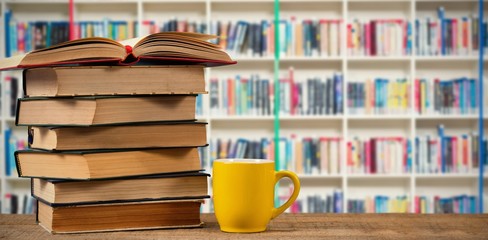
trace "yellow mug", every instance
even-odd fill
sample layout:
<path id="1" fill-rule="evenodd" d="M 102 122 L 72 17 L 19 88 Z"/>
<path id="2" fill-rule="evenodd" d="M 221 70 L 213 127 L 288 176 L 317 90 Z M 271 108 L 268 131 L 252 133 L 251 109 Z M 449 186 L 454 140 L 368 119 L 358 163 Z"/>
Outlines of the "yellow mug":
<path id="1" fill-rule="evenodd" d="M 284 212 L 297 199 L 300 189 L 300 183 L 296 174 L 289 171 L 280 171 L 276 172 L 274 169 L 274 161 L 259 159 L 219 159 L 214 161 L 213 166 L 213 197 L 215 214 L 221 230 L 225 232 L 260 232 L 265 231 L 269 221 Z M 287 177 L 291 179 L 294 185 L 294 190 L 287 202 L 278 208 L 274 208 L 274 193 L 276 183 L 283 177 Z"/>

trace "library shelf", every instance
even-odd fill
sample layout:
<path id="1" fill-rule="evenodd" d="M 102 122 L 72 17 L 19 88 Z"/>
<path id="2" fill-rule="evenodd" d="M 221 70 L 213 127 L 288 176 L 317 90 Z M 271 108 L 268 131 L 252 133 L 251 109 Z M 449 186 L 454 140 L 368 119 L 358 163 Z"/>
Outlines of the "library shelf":
<path id="1" fill-rule="evenodd" d="M 402 179 L 406 180 L 411 178 L 412 176 L 411 174 L 407 174 L 401 173 L 403 174 L 348 174 L 345 176 L 349 179 Z"/>
<path id="2" fill-rule="evenodd" d="M 208 119 L 211 121 L 270 121 L 274 119 L 274 117 L 272 116 L 210 116 Z"/>
<path id="3" fill-rule="evenodd" d="M 298 174 L 298 176 L 300 180 L 305 179 L 309 180 L 308 179 L 312 180 L 315 179 L 319 180 L 324 179 L 339 179 L 343 178 L 343 175 L 330 175 L 312 174 Z"/>
<path id="4" fill-rule="evenodd" d="M 478 178 L 478 175 L 475 173 L 454 173 L 434 174 L 424 174 L 416 173 L 415 176 L 416 179 L 474 179 Z"/>
<path id="5" fill-rule="evenodd" d="M 341 115 L 321 115 L 305 116 L 295 115 L 293 116 L 280 116 L 279 119 L 281 121 L 318 121 L 337 120 L 342 120 L 344 117 Z"/>
<path id="6" fill-rule="evenodd" d="M 364 114 L 358 115 L 350 114 L 345 118 L 352 120 L 409 120 L 413 117 L 411 115 L 403 114 L 380 114 L 362 115 Z"/>
<path id="7" fill-rule="evenodd" d="M 346 60 L 350 62 L 398 62 L 408 62 L 413 58 L 410 56 L 350 56 L 346 57 Z"/>

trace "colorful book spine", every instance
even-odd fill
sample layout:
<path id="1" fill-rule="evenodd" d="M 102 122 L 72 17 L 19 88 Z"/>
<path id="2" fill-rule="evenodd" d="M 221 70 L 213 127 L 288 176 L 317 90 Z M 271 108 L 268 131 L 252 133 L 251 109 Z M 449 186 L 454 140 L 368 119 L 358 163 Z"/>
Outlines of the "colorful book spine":
<path id="1" fill-rule="evenodd" d="M 401 137 L 376 137 L 363 140 L 357 137 L 356 137 L 347 143 L 346 152 L 347 150 L 347 171 L 351 174 L 396 174 L 407 173 L 411 168 L 411 161 L 407 161 L 410 154 L 411 148 L 408 147 L 409 143 L 408 139 Z"/>
<path id="2" fill-rule="evenodd" d="M 338 190 L 334 190 L 334 192 L 325 194 L 304 195 L 300 195 L 299 197 L 287 211 L 287 212 L 292 213 L 343 213 L 342 204 L 342 195 L 343 197 L 342 191 Z M 280 194 L 279 198 L 282 205 L 288 199 L 290 195 L 289 190 Z"/>
<path id="3" fill-rule="evenodd" d="M 214 116 L 232 116 L 236 115 L 245 116 L 271 116 L 274 111 L 274 100 L 273 81 L 269 79 L 264 79 L 257 75 L 251 75 L 250 77 L 238 75 L 234 78 L 216 78 L 214 77 L 210 79 L 210 113 Z"/>
<path id="4" fill-rule="evenodd" d="M 415 141 L 417 152 L 416 157 L 417 173 L 429 174 L 436 173 L 477 173 L 479 165 L 478 158 L 478 149 L 486 145 L 486 142 L 479 144 L 477 133 L 471 133 L 454 136 L 449 136 L 445 134 L 445 130 L 443 125 L 438 125 L 438 136 L 422 136 L 416 137 Z"/>
<path id="5" fill-rule="evenodd" d="M 351 81 L 347 83 L 347 103 L 350 114 L 407 114 L 410 106 L 410 84 L 405 77 L 394 80 L 383 78 L 376 78 L 374 79 L 370 79 L 360 82 Z"/>
<path id="6" fill-rule="evenodd" d="M 445 197 L 435 196 L 431 197 L 427 196 L 416 196 L 414 201 L 414 205 L 415 213 L 420 213 L 424 214 L 428 213 L 443 214 L 443 213 L 450 214 L 474 214 L 478 213 L 479 209 L 477 202 L 477 197 L 472 195 L 462 194 L 464 195 L 460 195 L 449 197 Z"/>
<path id="7" fill-rule="evenodd" d="M 341 30 L 342 20 L 338 19 L 331 19 L 309 20 L 310 19 L 298 20 L 295 16 L 288 19 L 279 20 L 279 25 L 275 26 L 273 20 L 264 20 L 257 22 L 250 22 L 241 20 L 224 22 L 224 21 L 213 21 L 210 28 L 210 33 L 222 36 L 213 42 L 218 44 L 234 57 L 272 57 L 274 54 L 274 30 L 280 28 L 280 53 L 282 57 L 316 57 L 341 56 Z"/>
<path id="8" fill-rule="evenodd" d="M 479 50 L 479 39 L 478 16 L 448 17 L 443 6 L 440 6 L 437 11 L 437 18 L 416 19 L 416 30 L 415 28 L 417 39 L 416 44 L 417 56 L 461 56 L 476 55 Z M 481 31 L 486 31 L 486 21 L 484 21 Z M 488 36 L 484 34 L 484 39 L 480 40 L 486 42 L 488 41 Z"/>
<path id="9" fill-rule="evenodd" d="M 411 23 L 404 19 L 384 19 L 364 20 L 354 19 L 353 21 L 347 24 L 347 48 L 349 56 L 401 56 L 410 55 L 412 50 Z"/>
<path id="10" fill-rule="evenodd" d="M 476 89 L 477 83 L 476 79 L 462 77 L 451 80 L 440 80 L 439 78 L 429 79 L 422 78 L 420 79 L 416 79 L 414 84 L 416 93 L 415 98 L 415 112 L 422 115 L 435 114 L 454 114 L 463 115 L 476 114 L 478 111 L 477 93 Z"/>
<path id="11" fill-rule="evenodd" d="M 402 196 L 392 197 L 381 195 L 371 197 L 369 196 L 362 199 L 349 199 L 347 202 L 348 213 L 409 213 L 410 199 L 406 196 Z"/>

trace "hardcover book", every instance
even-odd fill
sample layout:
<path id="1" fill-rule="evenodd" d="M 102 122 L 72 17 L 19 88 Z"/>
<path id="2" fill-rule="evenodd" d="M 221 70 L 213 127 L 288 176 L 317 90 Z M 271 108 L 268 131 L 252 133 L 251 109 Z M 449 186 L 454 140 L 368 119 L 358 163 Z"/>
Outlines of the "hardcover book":
<path id="1" fill-rule="evenodd" d="M 91 179 L 114 178 L 133 176 L 148 175 L 162 173 L 187 172 L 202 170 L 197 147 L 182 147 L 180 148 L 142 149 L 136 150 L 82 151 L 74 151 L 54 152 L 35 150 L 30 150 L 16 151 L 15 154 L 17 169 L 19 177 L 29 177 L 59 179 Z"/>
<path id="2" fill-rule="evenodd" d="M 143 122 L 195 120 L 195 111 L 196 95 L 175 95 L 167 96 L 147 96 L 125 97 L 111 96 L 113 97 L 88 97 L 66 98 L 25 98 L 19 99 L 17 111 L 16 125 L 56 125 L 60 126 L 69 125 L 80 125 L 85 126 L 109 124 L 117 124 Z"/>
<path id="3" fill-rule="evenodd" d="M 203 64 L 207 66 L 226 65 L 235 63 L 219 46 L 206 41 L 217 37 L 216 36 L 196 33 L 176 32 L 162 32 L 153 34 L 143 37 L 130 39 L 118 42 L 107 38 L 96 37 L 79 39 L 65 42 L 46 48 L 35 50 L 24 55 L 20 55 L 0 60 L 0 70 L 20 68 L 29 68 L 45 66 L 50 66 L 70 64 L 92 64 L 101 63 L 115 65 L 131 65 L 141 61 L 143 62 L 172 63 L 180 63 Z"/>
<path id="4" fill-rule="evenodd" d="M 28 69 L 24 70 L 23 74 L 24 84 L 24 95 L 31 97 L 80 96 L 107 95 L 132 95 L 155 94 L 189 94 L 206 93 L 205 86 L 204 67 L 197 65 L 158 65 L 156 66 L 90 66 L 68 67 L 51 67 Z"/>
<path id="5" fill-rule="evenodd" d="M 58 180 L 33 178 L 31 183 L 32 191 L 32 196 L 52 206 L 81 205 L 115 202 L 144 201 L 151 201 L 173 199 L 192 199 L 208 197 L 207 180 L 208 174 L 197 172 L 191 173 L 165 174 L 148 176 L 132 177 L 119 179 L 81 180 Z"/>
<path id="6" fill-rule="evenodd" d="M 66 150 L 109 149 L 119 149 L 123 148 L 128 149 L 147 148 L 170 147 L 200 146 L 206 144 L 206 123 L 198 122 L 185 122 L 167 123 L 136 124 L 132 125 L 108 126 L 78 127 L 39 127 L 35 126 L 29 127 L 28 132 L 29 144 L 31 148 L 35 148 L 49 150 Z"/>
<path id="7" fill-rule="evenodd" d="M 202 225 L 200 218 L 200 208 L 203 200 L 166 200 L 168 201 L 115 203 L 105 204 L 62 206 L 54 207 L 40 201 L 38 202 L 37 222 L 48 231 L 53 233 L 103 232 L 112 231 L 154 229 L 169 228 L 198 227 Z"/>

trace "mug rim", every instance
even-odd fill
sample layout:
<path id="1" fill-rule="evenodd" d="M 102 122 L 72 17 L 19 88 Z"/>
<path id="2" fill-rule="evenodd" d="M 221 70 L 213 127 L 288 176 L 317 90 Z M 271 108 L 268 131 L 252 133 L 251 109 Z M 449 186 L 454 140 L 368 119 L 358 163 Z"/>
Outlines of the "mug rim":
<path id="1" fill-rule="evenodd" d="M 220 159 L 215 159 L 214 162 L 229 163 L 240 163 L 257 164 L 274 163 L 274 161 L 273 160 L 265 159 L 255 159 L 237 158 L 224 158 Z"/>

